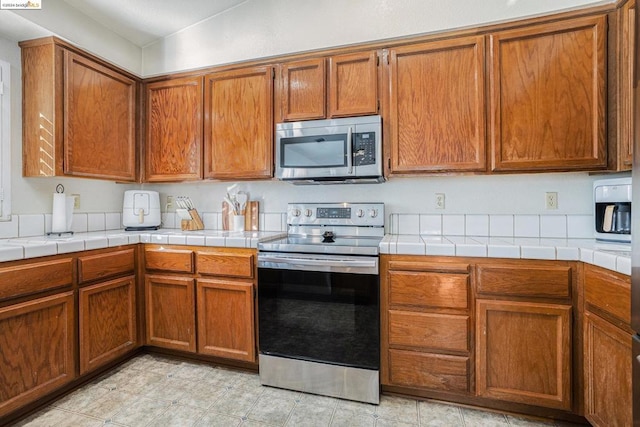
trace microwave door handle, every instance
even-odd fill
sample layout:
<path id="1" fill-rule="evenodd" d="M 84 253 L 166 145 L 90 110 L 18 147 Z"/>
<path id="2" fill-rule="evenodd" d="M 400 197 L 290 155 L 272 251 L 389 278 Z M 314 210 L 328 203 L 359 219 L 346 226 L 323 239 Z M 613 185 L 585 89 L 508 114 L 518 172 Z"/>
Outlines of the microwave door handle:
<path id="1" fill-rule="evenodd" d="M 348 128 L 347 139 L 347 164 L 348 170 L 347 172 L 350 176 L 353 172 L 353 149 L 352 132 L 352 128 L 350 127 Z"/>

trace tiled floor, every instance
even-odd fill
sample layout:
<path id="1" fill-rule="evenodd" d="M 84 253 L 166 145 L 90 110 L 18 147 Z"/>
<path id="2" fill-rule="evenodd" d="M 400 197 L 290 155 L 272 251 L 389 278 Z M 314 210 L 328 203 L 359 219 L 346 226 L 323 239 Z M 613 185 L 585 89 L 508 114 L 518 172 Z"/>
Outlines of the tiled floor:
<path id="1" fill-rule="evenodd" d="M 407 426 L 493 426 L 550 426 L 554 423 L 543 423 L 527 418 L 508 416 L 450 405 L 387 396 L 383 396 L 378 406 L 261 386 L 257 374 L 243 372 L 174 360 L 157 356 L 143 355 L 133 359 L 90 384 L 55 402 L 40 412 L 21 422 L 17 426 L 87 427 L 104 425 L 121 426 L 301 426 Z"/>

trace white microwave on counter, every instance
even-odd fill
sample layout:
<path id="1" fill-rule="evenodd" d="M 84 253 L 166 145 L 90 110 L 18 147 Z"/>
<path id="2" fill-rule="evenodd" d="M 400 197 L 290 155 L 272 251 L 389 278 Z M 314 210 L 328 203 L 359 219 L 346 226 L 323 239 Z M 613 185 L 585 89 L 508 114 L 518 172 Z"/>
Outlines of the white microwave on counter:
<path id="1" fill-rule="evenodd" d="M 283 123 L 276 124 L 276 178 L 296 184 L 374 183 L 383 182 L 382 153 L 382 126 L 381 115 L 371 116 Z"/>

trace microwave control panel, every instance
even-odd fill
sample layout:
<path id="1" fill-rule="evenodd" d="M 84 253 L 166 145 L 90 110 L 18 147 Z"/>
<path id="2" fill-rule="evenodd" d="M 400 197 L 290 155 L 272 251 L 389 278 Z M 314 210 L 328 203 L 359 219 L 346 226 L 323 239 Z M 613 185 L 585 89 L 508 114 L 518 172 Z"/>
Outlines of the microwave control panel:
<path id="1" fill-rule="evenodd" d="M 353 138 L 354 166 L 374 165 L 376 161 L 376 137 L 375 132 L 363 132 L 361 133 L 354 133 Z"/>

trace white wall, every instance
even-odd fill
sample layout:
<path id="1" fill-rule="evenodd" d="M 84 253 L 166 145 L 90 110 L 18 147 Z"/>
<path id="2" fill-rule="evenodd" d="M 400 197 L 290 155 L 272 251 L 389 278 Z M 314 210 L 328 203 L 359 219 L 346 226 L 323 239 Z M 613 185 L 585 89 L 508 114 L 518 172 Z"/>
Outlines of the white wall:
<path id="1" fill-rule="evenodd" d="M 543 14 L 590 5 L 612 3 L 616 0 L 402 0 L 352 0 L 346 1 L 324 0 L 249 0 L 234 8 L 194 25 L 143 48 L 143 72 L 145 76 L 283 54 L 417 34 L 439 32 L 450 29 L 469 27 Z"/>
<path id="2" fill-rule="evenodd" d="M 100 23 L 85 15 L 61 0 L 47 0 L 42 2 L 42 10 L 30 10 L 0 11 L 0 25 L 9 22 L 16 28 L 1 28 L 0 32 L 10 33 L 14 35 L 13 40 L 22 40 L 50 35 L 54 35 L 67 40 L 77 46 L 118 65 L 122 68 L 137 75 L 141 75 L 141 49 L 137 46 L 115 33 Z M 51 34 L 39 34 L 35 32 L 38 26 L 44 30 L 40 32 Z M 26 20 L 30 22 L 20 22 Z"/>
<path id="3" fill-rule="evenodd" d="M 77 212 L 116 212 L 121 211 L 123 191 L 134 186 L 116 184 L 111 182 L 88 179 L 66 178 L 22 178 L 22 100 L 20 50 L 16 42 L 7 40 L 0 37 L 0 59 L 7 61 L 11 64 L 11 130 L 12 188 L 12 214 L 50 213 L 52 209 L 52 195 L 57 184 L 62 183 L 67 194 L 77 193 L 81 195 L 81 207 Z"/>
<path id="4" fill-rule="evenodd" d="M 586 173 L 556 173 L 548 174 L 485 176 L 439 176 L 415 178 L 394 178 L 382 184 L 362 185 L 342 185 L 296 186 L 288 183 L 275 181 L 258 181 L 227 183 L 212 182 L 144 185 L 144 189 L 159 191 L 164 211 L 167 195 L 191 197 L 201 212 L 220 212 L 224 194 L 231 185 L 238 184 L 232 191 L 248 191 L 251 199 L 261 201 L 260 211 L 269 213 L 285 211 L 287 202 L 343 202 L 384 202 L 388 213 L 478 214 L 567 214 L 592 215 L 592 182 L 604 176 L 590 176 Z M 558 210 L 545 210 L 545 195 L 547 191 L 558 192 L 559 206 Z M 446 209 L 435 210 L 435 193 L 446 193 Z"/>

